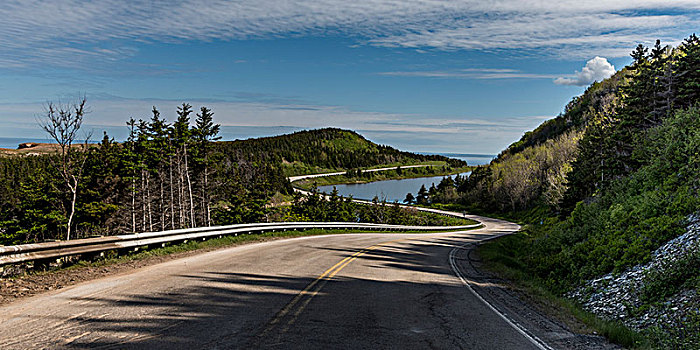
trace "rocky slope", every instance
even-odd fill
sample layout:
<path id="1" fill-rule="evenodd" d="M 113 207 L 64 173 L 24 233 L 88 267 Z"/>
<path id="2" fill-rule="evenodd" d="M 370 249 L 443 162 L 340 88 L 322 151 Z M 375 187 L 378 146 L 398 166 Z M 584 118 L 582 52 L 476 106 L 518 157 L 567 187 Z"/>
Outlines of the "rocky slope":
<path id="1" fill-rule="evenodd" d="M 694 286 L 687 286 L 666 297 L 650 302 L 648 296 L 654 287 L 648 282 L 657 280 L 655 276 L 671 276 L 684 273 L 680 269 L 697 268 L 697 257 L 700 253 L 700 216 L 694 215 L 689 218 L 689 223 L 686 233 L 668 242 L 652 253 L 651 261 L 645 264 L 637 265 L 618 275 L 610 274 L 589 281 L 568 295 L 570 297 L 582 303 L 585 309 L 605 318 L 619 320 L 628 326 L 638 330 L 643 330 L 655 327 L 668 328 L 678 327 L 685 320 L 698 314 L 700 305 L 700 295 Z"/>

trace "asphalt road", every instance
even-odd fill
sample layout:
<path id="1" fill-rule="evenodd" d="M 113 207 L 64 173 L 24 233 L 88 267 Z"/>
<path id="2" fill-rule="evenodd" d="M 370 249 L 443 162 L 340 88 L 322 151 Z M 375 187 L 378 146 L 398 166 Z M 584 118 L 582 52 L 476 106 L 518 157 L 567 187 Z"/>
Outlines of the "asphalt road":
<path id="1" fill-rule="evenodd" d="M 323 177 L 329 176 L 344 175 L 348 172 L 346 170 L 341 172 L 323 173 L 319 174 L 305 175 L 293 176 L 288 178 L 289 182 L 293 182 L 305 179 Z M 364 172 L 377 172 L 389 170 L 394 170 L 398 167 L 383 167 L 385 168 L 367 169 L 361 171 Z M 400 167 L 403 169 L 425 167 L 432 166 L 430 165 L 408 165 Z"/>
<path id="2" fill-rule="evenodd" d="M 431 348 L 522 349 L 535 348 L 532 343 L 468 290 L 450 265 L 449 253 L 457 246 L 515 230 L 517 225 L 483 218 L 486 227 L 478 230 L 437 234 L 353 234 L 316 236 L 246 245 L 197 255 L 81 284 L 16 302 L 0 308 L 0 348 L 137 348 L 146 349 L 207 348 L 357 348 Z"/>

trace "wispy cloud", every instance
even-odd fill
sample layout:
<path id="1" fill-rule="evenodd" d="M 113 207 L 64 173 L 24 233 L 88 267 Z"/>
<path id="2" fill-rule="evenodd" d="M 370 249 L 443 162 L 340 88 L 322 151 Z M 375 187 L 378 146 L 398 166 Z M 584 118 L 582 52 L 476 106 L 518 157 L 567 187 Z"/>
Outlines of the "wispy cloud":
<path id="1" fill-rule="evenodd" d="M 421 71 L 401 71 L 381 72 L 377 75 L 407 77 L 422 77 L 441 78 L 474 79 L 549 79 L 557 77 L 561 75 L 528 73 L 512 69 L 504 69 L 486 68 L 482 69 L 472 68 L 467 69 L 451 70 Z"/>
<path id="2" fill-rule="evenodd" d="M 384 0 L 348 1 L 340 0 L 306 0 L 288 1 L 266 0 L 233 2 L 221 0 L 190 0 L 168 1 L 136 0 L 107 0 L 88 2 L 77 0 L 6 0 L 0 8 L 0 67 L 9 68 L 34 67 L 47 64 L 60 67 L 89 68 L 101 63 L 124 59 L 137 54 L 139 45 L 157 42 L 203 41 L 328 35 L 340 34 L 356 39 L 357 43 L 379 46 L 413 48 L 420 50 L 520 50 L 522 55 L 534 51 L 555 56 L 580 58 L 596 56 L 617 57 L 626 55 L 637 42 L 649 42 L 657 38 L 669 43 L 677 42 L 697 28 L 700 6 L 697 0 L 580 1 L 518 0 L 489 1 L 473 0 L 424 0 L 406 1 Z"/>
<path id="3" fill-rule="evenodd" d="M 416 31 L 382 37 L 370 40 L 373 45 L 393 47 L 416 48 L 431 47 L 443 50 L 474 50 L 493 51 L 517 49 L 520 55 L 547 55 L 559 57 L 576 58 L 590 57 L 597 54 L 612 57 L 626 56 L 636 43 L 647 43 L 656 38 L 672 43 L 678 42 L 681 37 L 693 30 L 691 22 L 697 17 L 696 13 L 668 15 L 648 15 L 636 14 L 631 7 L 625 15 L 587 9 L 574 6 L 570 10 L 560 9 L 545 10 L 541 13 L 535 13 L 523 10 L 487 16 L 455 20 L 433 29 L 416 29 Z"/>

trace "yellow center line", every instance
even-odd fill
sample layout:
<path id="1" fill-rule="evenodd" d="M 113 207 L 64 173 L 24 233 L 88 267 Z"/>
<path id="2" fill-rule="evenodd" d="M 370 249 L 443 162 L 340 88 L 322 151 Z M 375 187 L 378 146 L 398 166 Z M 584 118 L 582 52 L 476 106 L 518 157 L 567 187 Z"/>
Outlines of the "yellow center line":
<path id="1" fill-rule="evenodd" d="M 304 296 L 308 296 L 292 315 L 290 319 L 280 333 L 285 333 L 298 317 L 310 302 L 312 298 L 318 294 L 325 284 L 344 268 L 359 257 L 373 250 L 386 245 L 398 242 L 410 240 L 415 240 L 420 238 L 404 238 L 385 242 L 365 248 L 345 258 L 328 269 L 311 283 L 294 298 L 288 305 L 283 308 L 269 324 L 269 325 L 261 335 L 264 335 L 273 329 L 275 325 L 281 321 L 285 316 L 289 314 L 296 305 Z"/>
<path id="2" fill-rule="evenodd" d="M 293 300 L 277 313 L 275 317 L 271 320 L 266 328 L 260 335 L 263 336 L 271 331 L 278 322 L 290 312 L 295 305 L 313 288 L 335 269 L 342 264 L 353 258 L 357 254 L 361 252 L 358 252 L 354 254 L 345 258 L 328 269 L 298 294 L 297 294 Z"/>
<path id="3" fill-rule="evenodd" d="M 330 274 L 323 278 L 323 280 L 318 285 L 318 286 L 309 296 L 297 309 L 290 320 L 282 331 L 282 333 L 286 333 L 291 325 L 293 325 L 300 314 L 305 309 L 312 299 L 312 298 L 316 296 L 327 282 L 334 277 L 337 273 L 354 260 L 379 246 L 377 246 L 364 249 L 364 250 L 359 252 Z"/>

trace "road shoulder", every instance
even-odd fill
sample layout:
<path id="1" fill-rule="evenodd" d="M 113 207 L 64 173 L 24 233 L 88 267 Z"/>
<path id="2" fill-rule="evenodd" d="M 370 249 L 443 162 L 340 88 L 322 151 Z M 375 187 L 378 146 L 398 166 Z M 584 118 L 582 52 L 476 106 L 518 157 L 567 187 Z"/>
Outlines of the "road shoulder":
<path id="1" fill-rule="evenodd" d="M 563 321 L 551 313 L 546 306 L 540 304 L 510 282 L 488 271 L 476 250 L 477 245 L 470 245 L 458 251 L 455 259 L 460 271 L 470 283 L 470 285 L 477 293 L 502 314 L 534 336 L 540 339 L 551 348 L 560 349 L 622 349 L 618 346 L 611 343 L 601 336 L 590 334 L 584 334 L 574 331 L 568 325 L 572 320 Z"/>

